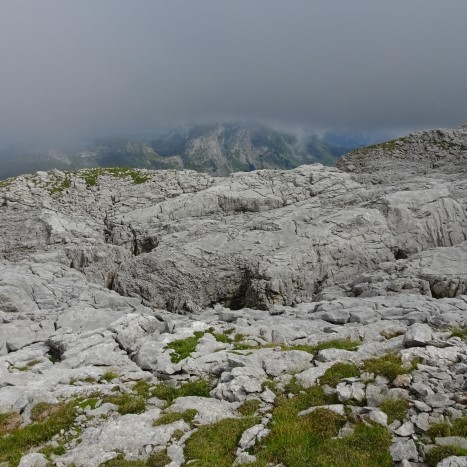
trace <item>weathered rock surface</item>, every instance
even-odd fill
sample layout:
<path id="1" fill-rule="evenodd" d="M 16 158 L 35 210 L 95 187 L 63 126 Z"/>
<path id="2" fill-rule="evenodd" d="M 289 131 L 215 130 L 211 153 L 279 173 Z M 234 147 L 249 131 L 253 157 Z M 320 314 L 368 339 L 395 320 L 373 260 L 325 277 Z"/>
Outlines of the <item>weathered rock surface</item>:
<path id="1" fill-rule="evenodd" d="M 171 459 L 171 466 L 183 465 L 185 443 L 200 426 L 242 416 L 242 407 L 257 404 L 258 420 L 246 430 L 235 453 L 237 464 L 254 461 L 251 448 L 274 428 L 270 420 L 278 393 L 293 397 L 290 387 L 321 385 L 326 372 L 337 363 L 350 363 L 359 369 L 359 376 L 343 377 L 334 385 L 322 388 L 335 401 L 326 409 L 384 427 L 394 439 L 390 452 L 395 462 L 423 462 L 426 449 L 435 441 L 427 434 L 434 423 L 452 424 L 466 415 L 467 331 L 467 184 L 465 177 L 466 128 L 452 131 L 417 133 L 400 142 L 347 155 L 338 165 L 342 170 L 315 165 L 288 171 L 261 171 L 216 178 L 188 171 L 138 172 L 138 184 L 130 177 L 84 172 L 68 174 L 57 171 L 19 177 L 0 185 L 0 413 L 11 412 L 25 425 L 32 423 L 34 405 L 95 398 L 93 407 L 78 407 L 75 425 L 50 441 L 65 447 L 65 454 L 53 454 L 54 465 L 97 465 L 120 456 L 130 460 L 145 460 L 161 451 Z M 365 361 L 389 354 L 399 354 L 404 371 L 393 379 L 366 371 Z M 408 400 L 407 414 L 392 422 L 383 409 L 386 400 Z M 135 413 L 121 414 L 114 395 L 145 400 Z M 43 465 L 45 459 L 37 446 L 23 457 L 21 465 Z M 203 395 L 177 392 L 181 386 L 207 380 Z M 164 383 L 173 401 L 145 388 Z M 353 422 L 349 419 L 339 436 L 351 433 Z M 465 438 L 442 436 L 462 446 Z M 301 412 L 304 417 L 317 410 L 311 407 Z"/>

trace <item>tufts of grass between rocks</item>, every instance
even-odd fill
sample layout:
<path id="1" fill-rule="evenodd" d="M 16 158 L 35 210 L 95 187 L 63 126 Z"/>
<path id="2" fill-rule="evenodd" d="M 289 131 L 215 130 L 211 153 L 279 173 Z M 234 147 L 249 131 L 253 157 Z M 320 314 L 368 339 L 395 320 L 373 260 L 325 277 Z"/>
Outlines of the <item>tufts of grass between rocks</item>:
<path id="1" fill-rule="evenodd" d="M 33 423 L 22 428 L 18 426 L 13 426 L 0 437 L 0 463 L 4 463 L 9 466 L 17 466 L 23 454 L 34 448 L 38 448 L 48 442 L 62 430 L 67 431 L 74 426 L 76 414 L 76 400 L 64 403 L 54 404 L 41 403 L 34 406 L 31 415 Z M 18 414 L 3 414 L 0 420 L 0 425 L 4 426 L 8 419 Z"/>
<path id="2" fill-rule="evenodd" d="M 192 353 L 196 351 L 196 348 L 201 338 L 207 333 L 212 334 L 218 342 L 233 345 L 233 351 L 256 350 L 263 348 L 274 347 L 279 347 L 284 351 L 300 350 L 315 355 L 320 351 L 326 349 L 338 349 L 352 351 L 356 351 L 362 342 L 346 338 L 342 339 L 336 339 L 323 342 L 316 345 L 308 345 L 304 344 L 291 346 L 286 346 L 275 343 L 271 343 L 261 346 L 254 346 L 244 341 L 245 337 L 242 333 L 231 336 L 229 332 L 219 333 L 212 328 L 205 331 L 196 331 L 193 336 L 173 341 L 167 344 L 164 348 L 173 350 L 170 356 L 172 363 L 177 363 L 191 356 Z"/>
<path id="3" fill-rule="evenodd" d="M 399 375 L 408 373 L 414 369 L 417 364 L 414 360 L 411 365 L 404 365 L 397 354 L 389 354 L 364 361 L 360 366 L 351 363 L 339 362 L 330 367 L 320 379 L 318 384 L 309 388 L 302 387 L 294 377 L 285 387 L 283 391 L 276 391 L 277 396 L 268 427 L 270 434 L 248 452 L 256 455 L 256 461 L 251 466 L 256 467 L 266 467 L 272 465 L 282 465 L 290 467 L 301 467 L 305 465 L 311 465 L 319 467 L 389 467 L 394 464 L 388 449 L 392 443 L 392 437 L 387 428 L 367 420 L 352 415 L 351 407 L 356 402 L 351 400 L 344 403 L 346 415 L 340 415 L 321 406 L 338 403 L 336 395 L 328 393 L 322 386 L 336 387 L 342 380 L 360 376 L 362 370 L 384 376 L 392 381 Z M 230 466 L 235 460 L 235 454 L 238 442 L 244 430 L 257 423 L 259 419 L 255 416 L 260 404 L 254 400 L 248 400 L 239 407 L 240 419 L 227 419 L 212 425 L 200 427 L 186 443 L 185 456 L 191 466 Z M 407 415 L 410 402 L 403 400 L 384 400 L 379 408 L 388 415 L 389 424 L 395 420 L 403 421 Z M 311 407 L 318 407 L 315 411 L 303 416 L 297 414 Z M 339 437 L 339 432 L 344 426 L 349 429 L 349 434 Z M 431 456 L 435 456 L 438 451 L 436 447 Z M 458 428 L 463 424 L 458 421 Z"/>

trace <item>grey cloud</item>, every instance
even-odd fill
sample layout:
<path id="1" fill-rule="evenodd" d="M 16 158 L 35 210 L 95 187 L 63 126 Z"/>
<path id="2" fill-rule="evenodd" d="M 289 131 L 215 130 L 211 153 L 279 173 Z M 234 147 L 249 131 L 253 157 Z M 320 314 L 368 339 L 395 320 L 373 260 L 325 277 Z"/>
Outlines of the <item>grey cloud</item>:
<path id="1" fill-rule="evenodd" d="M 332 0 L 324 1 L 302 0 L 236 0 L 231 2 L 215 0 L 139 0 L 82 0 L 71 2 L 60 0 L 0 0 L 0 142 L 25 137 L 68 138 L 108 131 L 117 132 L 208 120 L 245 118 L 313 128 L 361 131 L 399 130 L 439 126 L 455 126 L 467 121 L 467 61 L 465 57 L 467 5 L 466 1 L 404 0 Z"/>

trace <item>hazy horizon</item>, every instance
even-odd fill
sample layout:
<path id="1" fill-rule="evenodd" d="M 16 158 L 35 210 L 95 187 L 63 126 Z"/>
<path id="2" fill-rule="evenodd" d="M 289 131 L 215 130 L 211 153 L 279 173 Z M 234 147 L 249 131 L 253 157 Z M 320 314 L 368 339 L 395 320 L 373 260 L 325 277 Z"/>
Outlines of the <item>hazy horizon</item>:
<path id="1" fill-rule="evenodd" d="M 467 62 L 465 56 L 467 3 L 459 0 L 442 3 L 431 0 L 377 2 L 370 0 L 314 2 L 299 0 L 287 4 L 279 0 L 240 0 L 233 2 L 175 0 L 166 2 L 111 0 L 68 2 L 53 0 L 11 2 L 0 0 L 2 7 L 0 22 L 0 57 L 2 65 L 2 84 L 0 88 L 0 146 L 34 141 L 61 144 L 113 134 L 134 134 L 191 124 L 232 121 L 259 121 L 280 128 L 321 133 L 331 131 L 348 134 L 397 135 L 424 128 L 455 127 L 467 122 Z"/>

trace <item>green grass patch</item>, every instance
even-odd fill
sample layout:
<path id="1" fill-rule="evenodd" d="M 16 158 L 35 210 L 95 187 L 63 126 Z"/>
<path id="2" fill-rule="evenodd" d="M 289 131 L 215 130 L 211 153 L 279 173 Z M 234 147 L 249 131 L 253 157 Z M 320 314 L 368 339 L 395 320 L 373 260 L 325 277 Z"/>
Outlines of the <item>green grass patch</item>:
<path id="1" fill-rule="evenodd" d="M 255 414 L 260 407 L 261 406 L 261 402 L 257 399 L 251 399 L 244 401 L 237 409 L 238 413 L 239 413 L 243 416 L 251 416 Z"/>
<path id="2" fill-rule="evenodd" d="M 104 467 L 102 466 L 109 467 L 146 467 L 147 464 L 144 461 L 140 460 L 127 460 L 125 459 L 123 454 L 120 454 L 115 458 L 105 462 L 105 463 L 100 464 L 100 467 Z"/>
<path id="3" fill-rule="evenodd" d="M 332 367 L 328 368 L 322 377 L 320 378 L 319 383 L 323 385 L 328 385 L 332 387 L 336 387 L 344 378 L 357 377 L 360 375 L 360 371 L 358 367 L 354 364 L 350 363 L 335 363 Z"/>
<path id="4" fill-rule="evenodd" d="M 90 409 L 95 409 L 97 405 L 97 404 L 100 400 L 100 396 L 101 395 L 97 394 L 96 395 L 92 397 L 82 398 L 77 399 L 77 406 L 84 410 L 88 407 L 92 408 Z"/>
<path id="5" fill-rule="evenodd" d="M 107 371 L 102 375 L 101 375 L 100 379 L 105 381 L 110 382 L 115 379 L 119 377 L 120 376 L 116 373 L 112 371 Z"/>
<path id="6" fill-rule="evenodd" d="M 164 414 L 158 419 L 154 422 L 153 426 L 165 425 L 176 422 L 182 420 L 190 425 L 192 423 L 194 418 L 197 414 L 197 410 L 193 409 L 190 409 L 183 412 L 177 413 L 168 413 Z"/>
<path id="7" fill-rule="evenodd" d="M 435 467 L 444 459 L 451 456 L 467 456 L 467 450 L 462 449 L 458 447 L 452 446 L 436 446 L 428 452 L 425 459 L 427 463 L 430 467 Z"/>
<path id="8" fill-rule="evenodd" d="M 426 433 L 433 441 L 437 437 L 443 437 L 450 436 L 451 430 L 451 426 L 447 423 L 435 423 L 430 426 Z"/>
<path id="9" fill-rule="evenodd" d="M 392 382 L 398 375 L 405 374 L 409 373 L 409 369 L 403 367 L 401 359 L 399 355 L 391 353 L 383 356 L 367 360 L 364 363 L 364 367 L 365 371 L 386 377 Z"/>
<path id="10" fill-rule="evenodd" d="M 323 467 L 333 466 L 334 467 L 393 467 L 392 457 L 389 452 L 389 448 L 392 442 L 391 435 L 384 427 L 375 424 L 367 425 L 361 423 L 356 425 L 353 434 L 339 439 L 329 439 L 319 445 L 318 449 L 315 450 L 317 456 L 308 458 L 309 464 L 290 464 L 290 467 L 297 467 L 300 465 L 313 465 Z"/>
<path id="11" fill-rule="evenodd" d="M 37 452 L 44 454 L 46 458 L 50 461 L 51 461 L 53 455 L 56 456 L 60 456 L 65 454 L 66 450 L 63 445 L 59 444 L 61 445 L 54 447 L 50 445 L 46 445 Z"/>
<path id="12" fill-rule="evenodd" d="M 390 424 L 396 420 L 403 421 L 406 417 L 409 406 L 409 402 L 407 400 L 399 399 L 387 399 L 382 401 L 380 405 L 380 409 L 388 416 L 388 424 Z"/>
<path id="13" fill-rule="evenodd" d="M 348 338 L 342 339 L 336 339 L 327 341 L 314 345 L 299 345 L 283 347 L 282 348 L 287 351 L 292 350 L 299 350 L 307 352 L 311 354 L 316 355 L 319 351 L 327 349 L 336 349 L 352 351 L 356 351 L 363 342 L 352 340 Z"/>
<path id="14" fill-rule="evenodd" d="M 19 413 L 13 412 L 7 413 L 0 413 L 0 436 L 4 434 L 14 430 L 20 426 L 23 421 L 23 417 Z"/>
<path id="15" fill-rule="evenodd" d="M 16 367 L 17 370 L 22 371 L 27 371 L 29 370 L 36 365 L 40 363 L 40 361 L 36 359 L 29 361 L 25 366 L 21 367 Z"/>
<path id="16" fill-rule="evenodd" d="M 136 169 L 132 169 L 123 167 L 116 167 L 112 168 L 102 168 L 84 169 L 74 173 L 83 179 L 88 187 L 95 186 L 99 177 L 100 176 L 107 175 L 112 176 L 117 178 L 121 178 L 130 177 L 134 184 L 139 184 L 144 183 L 150 179 L 150 175 L 148 175 Z"/>
<path id="17" fill-rule="evenodd" d="M 103 403 L 111 403 L 117 405 L 118 411 L 121 415 L 132 413 L 133 414 L 143 413 L 146 409 L 146 402 L 143 397 L 131 394 L 125 393 L 124 394 L 108 395 L 103 398 Z"/>
<path id="18" fill-rule="evenodd" d="M 452 336 L 450 337 L 458 337 L 463 340 L 467 339 L 467 327 L 454 327 L 456 328 L 451 328 L 450 331 L 452 332 Z"/>
<path id="19" fill-rule="evenodd" d="M 407 138 L 405 137 L 401 137 L 403 138 L 399 138 L 395 139 L 382 143 L 372 145 L 356 150 L 359 152 L 369 152 L 373 150 L 378 150 L 391 151 L 391 152 L 397 149 L 399 149 L 399 142 L 401 143 L 405 142 Z"/>
<path id="20" fill-rule="evenodd" d="M 388 340 L 405 334 L 405 331 L 401 330 L 400 331 L 396 331 L 384 330 L 385 331 L 381 331 L 380 335 L 386 339 Z"/>
<path id="21" fill-rule="evenodd" d="M 10 432 L 8 436 L 4 436 L 0 438 L 0 462 L 4 462 L 12 466 L 18 465 L 19 461 L 23 454 L 31 449 L 42 445 L 48 442 L 62 430 L 66 431 L 72 427 L 76 416 L 75 409 L 75 402 L 71 401 L 67 403 L 56 404 L 56 410 L 41 421 L 31 424 L 23 428 L 16 429 Z M 37 415 L 40 419 L 44 414 L 45 406 L 43 406 L 41 411 L 37 411 Z"/>
<path id="22" fill-rule="evenodd" d="M 201 331 L 196 331 L 193 336 L 183 339 L 176 340 L 169 343 L 165 346 L 165 349 L 172 349 L 173 351 L 170 356 L 172 362 L 177 363 L 186 358 L 190 356 L 192 352 L 194 352 L 199 341 L 204 335 L 205 333 Z"/>
<path id="23" fill-rule="evenodd" d="M 252 465 L 256 467 L 282 464 L 288 467 L 301 467 L 306 465 L 321 466 L 352 466 L 356 467 L 371 466 L 392 466 L 392 461 L 388 450 L 391 443 L 391 436 L 385 428 L 371 425 L 357 424 L 353 435 L 340 439 L 335 437 L 347 421 L 347 417 L 342 416 L 324 408 L 319 408 L 306 416 L 298 416 L 299 412 L 313 406 L 319 406 L 335 402 L 331 397 L 325 395 L 321 386 L 314 386 L 305 390 L 292 380 L 291 385 L 288 390 L 296 395 L 291 398 L 281 395 L 276 400 L 276 406 L 272 413 L 272 420 L 269 426 L 271 432 L 256 449 L 257 461 Z"/>
<path id="24" fill-rule="evenodd" d="M 239 441 L 243 432 L 250 427 L 257 423 L 258 419 L 249 417 L 241 419 L 225 419 L 213 424 L 201 426 L 188 440 L 184 451 L 186 460 L 188 461 L 190 466 L 203 467 L 231 467 L 235 460 L 235 452 Z"/>
<path id="25" fill-rule="evenodd" d="M 430 426 L 426 434 L 433 440 L 437 437 L 455 436 L 467 438 L 467 416 L 465 416 L 460 418 L 453 421 L 452 424 L 444 423 L 436 423 Z"/>
<path id="26" fill-rule="evenodd" d="M 210 382 L 206 380 L 198 380 L 196 381 L 190 381 L 178 387 L 177 387 L 164 383 L 159 384 L 153 387 L 151 391 L 151 396 L 167 401 L 167 405 L 171 405 L 176 398 L 181 397 L 193 396 L 204 397 L 210 397 L 210 393 L 212 386 Z"/>
<path id="27" fill-rule="evenodd" d="M 52 187 L 47 188 L 50 194 L 62 193 L 66 189 L 70 188 L 71 184 L 71 182 L 67 174 L 61 184 L 52 186 Z"/>
<path id="28" fill-rule="evenodd" d="M 137 394 L 142 397 L 146 399 L 150 398 L 151 396 L 151 386 L 147 381 L 141 380 L 140 380 L 133 386 L 132 390 Z"/>

